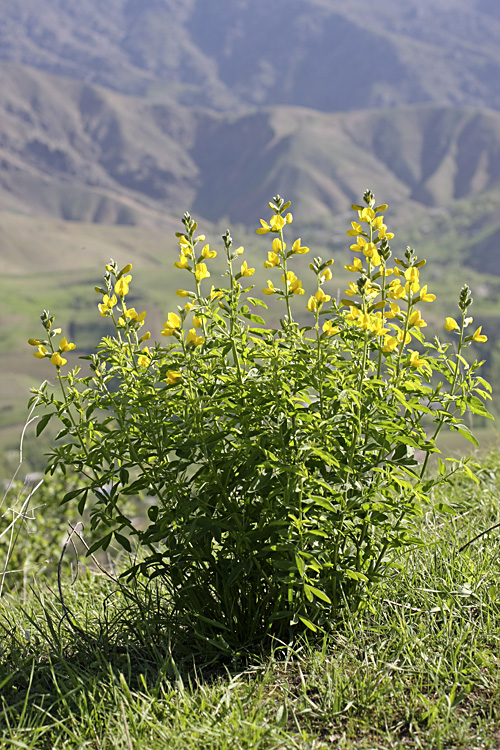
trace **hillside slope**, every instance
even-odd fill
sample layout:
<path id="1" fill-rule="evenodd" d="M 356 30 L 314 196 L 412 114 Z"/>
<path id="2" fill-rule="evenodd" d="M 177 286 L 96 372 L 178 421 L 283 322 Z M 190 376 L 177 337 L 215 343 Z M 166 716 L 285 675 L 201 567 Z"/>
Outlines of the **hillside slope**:
<path id="1" fill-rule="evenodd" d="M 162 104 L 4 62 L 0 68 L 0 209 L 70 220 L 114 224 L 159 225 L 167 214 L 178 216 L 188 209 L 211 221 L 226 219 L 253 225 L 270 196 L 280 192 L 293 199 L 297 215 L 302 221 L 327 223 L 332 212 L 343 211 L 368 185 L 396 205 L 408 199 L 427 206 L 439 206 L 495 188 L 500 178 L 500 113 L 490 110 L 428 105 L 343 113 L 323 113 L 300 107 L 273 106 L 232 114 L 184 107 L 171 101 Z"/>
<path id="2" fill-rule="evenodd" d="M 496 0 L 387 0 L 348 0 L 274 0 L 272 6 L 264 0 L 109 0 L 105 4 L 94 0 L 22 0 L 3 0 L 0 12 L 0 59 L 21 64 L 127 93 L 158 97 L 167 93 L 185 104 L 228 110 L 251 105 L 297 105 L 327 111 L 336 111 L 425 102 L 500 108 L 500 11 Z"/>

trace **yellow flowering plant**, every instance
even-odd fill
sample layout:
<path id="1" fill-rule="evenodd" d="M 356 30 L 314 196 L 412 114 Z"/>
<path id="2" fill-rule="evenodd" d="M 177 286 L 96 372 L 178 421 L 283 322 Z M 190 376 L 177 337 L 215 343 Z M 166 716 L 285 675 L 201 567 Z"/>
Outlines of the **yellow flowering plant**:
<path id="1" fill-rule="evenodd" d="M 172 265 L 186 278 L 176 310 L 166 311 L 159 343 L 150 344 L 151 333 L 140 334 L 147 315 L 126 304 L 132 280 L 130 263 L 120 270 L 114 261 L 107 265 L 97 313 L 110 319 L 115 334 L 103 338 L 90 358 L 91 375 L 80 377 L 77 368 L 64 374 L 65 355 L 73 346 L 64 338 L 55 346 L 52 316 L 41 316 L 47 339 L 32 339 L 36 357 L 49 359 L 56 368 L 62 399 L 44 387 L 34 393 L 48 408 L 40 429 L 55 415 L 63 424 L 47 466 L 84 477 L 86 484 L 66 494 L 64 502 L 77 500 L 81 512 L 88 503 L 96 541 L 90 549 L 106 548 L 114 540 L 138 556 L 125 572 L 130 579 L 141 576 L 162 583 L 164 620 L 177 638 L 191 644 L 193 638 L 225 652 L 274 636 L 286 639 L 303 629 L 316 632 L 330 629 L 343 608 L 354 610 L 366 601 L 371 587 L 402 564 L 401 550 L 421 542 L 415 535 L 415 518 L 433 503 L 433 488 L 461 469 L 473 476 L 470 461 L 439 460 L 437 474 L 428 475 L 428 458 L 438 451 L 435 440 L 445 426 L 475 440 L 463 419 L 467 411 L 485 416 L 491 387 L 477 374 L 481 363 L 465 359 L 468 346 L 486 341 L 480 327 L 469 335 L 471 295 L 467 286 L 460 292 L 458 317 L 444 320 L 445 335 L 455 337 L 455 344 L 425 339 L 426 307 L 436 299 L 420 278 L 424 264 L 410 247 L 393 263 L 383 206 L 367 190 L 349 230 L 354 258 L 345 268 L 356 276 L 339 302 L 328 292 L 333 260 L 314 257 L 309 266 L 317 288 L 306 300 L 302 283 L 291 266 L 296 255 L 305 255 L 310 249 L 292 234 L 290 204 L 277 195 L 270 203 L 271 217 L 256 230 L 266 241 L 261 261 L 271 277 L 262 292 L 284 306 L 280 328 L 269 328 L 255 309 L 268 307 L 247 284 L 254 271 L 226 231 L 221 240 L 227 271 L 215 287 L 211 262 L 216 255 L 189 214 L 183 216 L 183 230 L 177 234 L 180 256 Z M 124 509 L 125 497 L 148 496 L 147 522 L 137 526 Z M 301 326 L 293 317 L 297 308 L 308 323 Z"/>

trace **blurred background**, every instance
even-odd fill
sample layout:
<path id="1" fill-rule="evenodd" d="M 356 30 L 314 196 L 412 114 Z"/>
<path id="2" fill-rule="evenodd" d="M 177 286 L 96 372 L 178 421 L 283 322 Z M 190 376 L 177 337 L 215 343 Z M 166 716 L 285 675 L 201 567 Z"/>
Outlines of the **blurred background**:
<path id="1" fill-rule="evenodd" d="M 155 338 L 187 277 L 172 268 L 178 252 L 174 234 L 186 209 L 194 215 L 214 250 L 221 246 L 220 236 L 229 225 L 237 246 L 244 244 L 258 291 L 265 286 L 270 273 L 262 268 L 270 242 L 254 234 L 260 218 L 269 218 L 268 200 L 278 193 L 292 201 L 293 233 L 317 255 L 336 258 L 329 293 L 340 296 L 348 278 L 343 266 L 349 259 L 350 205 L 372 188 L 379 203 L 388 203 L 387 224 L 396 235 L 390 246 L 399 258 L 408 244 L 429 261 L 421 276 L 438 299 L 425 316 L 431 332 L 442 333 L 445 315 L 456 316 L 459 289 L 465 281 L 472 287 L 474 321 L 489 338 L 475 353 L 485 361 L 484 374 L 498 391 L 500 377 L 500 4 L 495 0 L 287 0 L 67 0 L 1 0 L 0 23 L 0 478 L 8 478 L 17 464 L 19 440 L 26 415 L 30 388 L 55 375 L 50 363 L 34 359 L 26 339 L 43 335 L 38 315 L 47 307 L 77 349 L 70 361 L 90 351 L 107 325 L 97 312 L 98 297 L 93 290 L 110 258 L 134 265 L 130 303 L 148 310 L 148 328 Z M 37 441 L 31 428 L 25 442 L 25 471 L 42 470 L 51 431 Z M 473 423 L 483 447 L 497 440 L 494 424 Z M 310 256 L 299 256 L 306 276 Z"/>

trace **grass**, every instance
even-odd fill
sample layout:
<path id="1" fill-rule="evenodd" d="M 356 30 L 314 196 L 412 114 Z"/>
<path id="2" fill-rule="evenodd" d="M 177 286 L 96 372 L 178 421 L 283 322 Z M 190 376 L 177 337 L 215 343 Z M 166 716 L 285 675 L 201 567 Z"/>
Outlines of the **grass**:
<path id="1" fill-rule="evenodd" d="M 207 653 L 187 653 L 178 649 L 174 633 L 168 633 L 155 618 L 156 601 L 144 599 L 135 605 L 123 597 L 117 585 L 95 570 L 84 568 L 74 583 L 75 559 L 63 574 L 64 601 L 78 629 L 69 626 L 56 590 L 55 566 L 37 569 L 36 576 L 12 576 L 9 592 L 0 599 L 0 747 L 25 749 L 110 748 L 243 748 L 321 750 L 328 748 L 383 750 L 402 748 L 497 748 L 500 744 L 500 674 L 498 660 L 500 636 L 500 529 L 473 539 L 500 519 L 500 462 L 493 453 L 479 472 L 480 484 L 460 479 L 433 499 L 453 506 L 454 514 L 438 515 L 431 507 L 420 521 L 422 542 L 371 595 L 364 610 L 335 623 L 322 639 L 283 644 L 270 642 L 259 652 L 234 655 L 233 660 L 221 665 Z M 46 536 L 46 527 L 63 523 L 55 506 L 44 511 L 29 545 L 36 548 Z M 26 539 L 20 539 L 19 560 L 28 548 Z"/>

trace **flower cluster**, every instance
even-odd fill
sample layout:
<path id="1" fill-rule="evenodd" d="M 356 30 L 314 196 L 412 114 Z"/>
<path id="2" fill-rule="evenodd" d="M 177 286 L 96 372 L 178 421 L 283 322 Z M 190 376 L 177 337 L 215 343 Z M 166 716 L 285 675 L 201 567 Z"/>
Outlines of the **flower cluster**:
<path id="1" fill-rule="evenodd" d="M 294 295 L 301 295 L 306 294 L 301 281 L 293 271 L 288 270 L 288 260 L 294 255 L 302 255 L 309 252 L 309 248 L 302 245 L 301 238 L 297 238 L 293 243 L 291 249 L 287 251 L 287 246 L 284 240 L 284 226 L 293 222 L 293 215 L 286 210 L 290 207 L 290 202 L 285 202 L 278 194 L 269 205 L 270 209 L 274 211 L 274 215 L 270 219 L 269 223 L 264 220 L 260 220 L 261 226 L 256 230 L 257 234 L 273 233 L 278 235 L 273 239 L 272 248 L 268 253 L 267 259 L 264 263 L 264 268 L 279 268 L 282 272 L 281 280 L 284 285 L 283 289 L 276 287 L 271 279 L 267 281 L 267 287 L 261 291 L 267 296 L 276 295 L 284 299 L 287 307 L 288 321 L 292 320 L 290 304 L 290 298 Z"/>
<path id="2" fill-rule="evenodd" d="M 49 339 L 46 340 L 31 338 L 27 341 L 30 345 L 36 347 L 33 357 L 40 359 L 49 358 L 52 365 L 54 365 L 58 370 L 67 363 L 67 359 L 61 355 L 75 349 L 75 344 L 67 341 L 66 337 L 62 337 L 57 348 L 54 345 L 53 338 L 62 333 L 62 328 L 53 328 L 54 318 L 48 311 L 44 310 L 41 316 L 42 324 Z"/>

